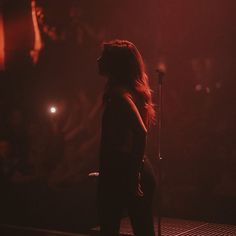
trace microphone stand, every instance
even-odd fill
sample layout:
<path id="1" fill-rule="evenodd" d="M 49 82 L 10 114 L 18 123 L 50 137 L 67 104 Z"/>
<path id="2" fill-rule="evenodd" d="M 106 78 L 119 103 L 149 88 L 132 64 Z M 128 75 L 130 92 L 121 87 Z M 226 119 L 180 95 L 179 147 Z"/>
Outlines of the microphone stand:
<path id="1" fill-rule="evenodd" d="M 157 144 L 158 152 L 158 182 L 159 187 L 158 196 L 158 220 L 158 236 L 161 236 L 161 226 L 162 206 L 162 163 L 163 159 L 161 155 L 161 138 L 162 118 L 163 109 L 162 96 L 162 86 L 165 74 L 162 70 L 158 69 L 156 71 L 158 75 L 158 99 L 159 103 L 157 115 L 158 133 L 158 140 Z"/>

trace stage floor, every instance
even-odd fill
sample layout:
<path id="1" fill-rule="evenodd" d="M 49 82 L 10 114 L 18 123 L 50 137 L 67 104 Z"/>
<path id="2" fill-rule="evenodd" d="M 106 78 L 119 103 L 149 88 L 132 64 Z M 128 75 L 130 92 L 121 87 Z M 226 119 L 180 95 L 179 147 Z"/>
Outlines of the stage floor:
<path id="1" fill-rule="evenodd" d="M 236 225 L 217 224 L 199 221 L 186 220 L 178 219 L 167 218 L 163 218 L 161 225 L 161 236 L 236 236 Z M 0 225 L 0 235 L 3 236 L 92 236 L 99 235 L 99 228 L 94 228 L 90 230 L 87 234 L 83 234 L 66 232 L 41 229 L 32 228 L 28 227 L 23 227 L 8 225 Z M 125 236 L 132 235 L 132 231 L 129 220 L 128 218 L 123 218 L 121 226 L 121 235 Z M 155 222 L 155 228 L 157 233 L 158 227 L 157 222 Z"/>
<path id="2" fill-rule="evenodd" d="M 181 219 L 163 218 L 161 222 L 161 236 L 236 236 L 236 225 L 217 224 L 200 221 L 185 220 Z M 129 219 L 125 217 L 122 221 L 121 225 L 121 229 L 120 233 L 124 236 L 133 235 Z M 97 228 L 93 229 L 91 235 L 100 235 L 97 233 L 100 229 Z M 155 230 L 157 236 L 158 228 L 158 224 L 156 219 L 155 222 Z"/>

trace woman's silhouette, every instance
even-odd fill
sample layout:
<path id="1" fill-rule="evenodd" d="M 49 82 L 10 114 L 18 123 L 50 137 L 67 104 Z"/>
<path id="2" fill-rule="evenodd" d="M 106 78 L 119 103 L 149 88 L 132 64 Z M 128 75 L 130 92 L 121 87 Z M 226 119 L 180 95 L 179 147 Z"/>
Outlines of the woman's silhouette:
<path id="1" fill-rule="evenodd" d="M 153 176 L 146 170 L 144 158 L 147 130 L 150 122 L 154 119 L 155 113 L 153 107 L 150 90 L 143 60 L 141 55 L 133 43 L 125 40 L 115 40 L 103 44 L 102 56 L 98 60 L 99 74 L 108 78 L 103 98 L 104 108 L 102 123 L 102 128 L 100 154 L 100 171 L 98 193 L 99 214 L 101 231 L 101 236 L 114 236 L 119 235 L 120 220 L 124 209 L 128 211 L 135 236 L 151 236 L 155 235 L 154 231 L 152 211 L 152 198 L 155 184 Z"/>

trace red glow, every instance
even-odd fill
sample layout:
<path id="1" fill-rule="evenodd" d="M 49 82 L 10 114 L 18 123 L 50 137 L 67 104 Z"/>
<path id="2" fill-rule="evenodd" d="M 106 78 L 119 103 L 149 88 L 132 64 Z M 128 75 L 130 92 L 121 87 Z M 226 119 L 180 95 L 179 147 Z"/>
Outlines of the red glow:
<path id="1" fill-rule="evenodd" d="M 32 18 L 34 30 L 34 37 L 35 35 L 34 42 L 34 49 L 30 52 L 34 63 L 37 63 L 39 54 L 39 50 L 40 51 L 42 47 L 42 43 L 39 29 L 37 19 L 36 12 L 35 1 L 32 1 L 31 4 L 32 14 Z"/>
<path id="2" fill-rule="evenodd" d="M 4 35 L 3 22 L 2 15 L 0 12 L 0 71 L 5 69 L 5 65 L 4 60 L 5 57 L 4 52 Z"/>

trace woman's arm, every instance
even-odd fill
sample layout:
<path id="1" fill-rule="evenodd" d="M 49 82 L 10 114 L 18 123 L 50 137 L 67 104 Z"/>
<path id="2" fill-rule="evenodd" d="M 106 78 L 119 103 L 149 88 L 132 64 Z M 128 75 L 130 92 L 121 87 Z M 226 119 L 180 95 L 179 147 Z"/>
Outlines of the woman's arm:
<path id="1" fill-rule="evenodd" d="M 124 93 L 117 95 L 114 100 L 115 100 L 116 105 L 115 107 L 123 111 L 125 116 L 126 116 L 127 120 L 135 131 L 135 132 L 140 133 L 146 135 L 147 131 L 147 129 L 139 112 L 137 107 L 132 99 L 131 95 L 129 93 L 125 93 L 124 91 Z"/>

